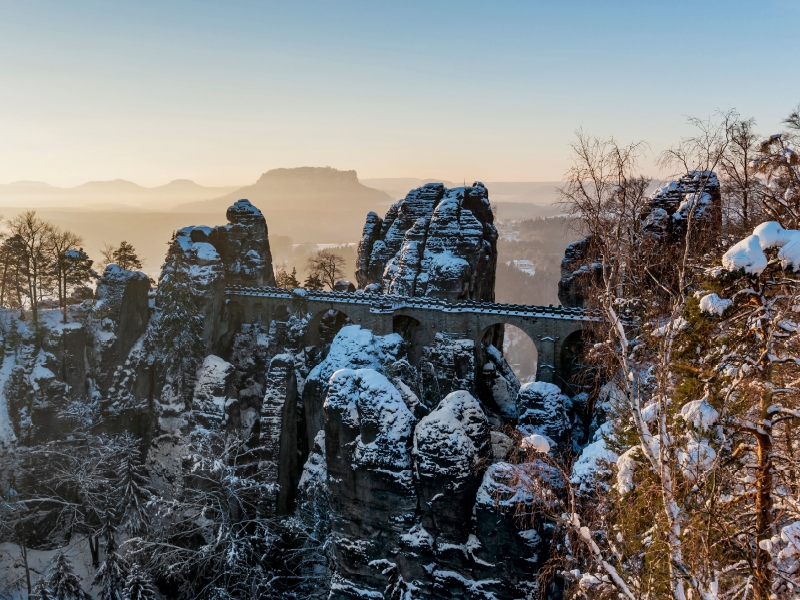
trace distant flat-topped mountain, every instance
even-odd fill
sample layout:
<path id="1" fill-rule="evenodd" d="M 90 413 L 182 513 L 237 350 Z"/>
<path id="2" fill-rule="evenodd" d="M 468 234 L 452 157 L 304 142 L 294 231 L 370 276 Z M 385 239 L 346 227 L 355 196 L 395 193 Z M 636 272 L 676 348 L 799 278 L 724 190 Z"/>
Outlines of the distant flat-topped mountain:
<path id="1" fill-rule="evenodd" d="M 328 167 L 277 168 L 264 173 L 255 184 L 241 188 L 216 199 L 184 204 L 175 210 L 196 213 L 213 213 L 223 211 L 237 199 L 246 198 L 264 214 L 271 234 L 288 236 L 298 242 L 352 242 L 360 238 L 364 219 L 367 213 L 374 210 L 385 210 L 392 199 L 390 195 L 382 191 L 363 185 L 358 179 L 356 170 L 342 171 Z"/>
<path id="2" fill-rule="evenodd" d="M 59 208 L 84 206 L 111 205 L 126 205 L 159 210 L 165 210 L 182 203 L 210 199 L 234 190 L 236 186 L 224 187 L 206 187 L 189 180 L 175 180 L 165 185 L 153 187 L 145 187 L 127 180 L 116 179 L 109 181 L 92 181 L 69 188 L 57 187 L 43 182 L 29 181 L 19 181 L 8 184 L 0 184 L 0 206 L 55 207 Z"/>

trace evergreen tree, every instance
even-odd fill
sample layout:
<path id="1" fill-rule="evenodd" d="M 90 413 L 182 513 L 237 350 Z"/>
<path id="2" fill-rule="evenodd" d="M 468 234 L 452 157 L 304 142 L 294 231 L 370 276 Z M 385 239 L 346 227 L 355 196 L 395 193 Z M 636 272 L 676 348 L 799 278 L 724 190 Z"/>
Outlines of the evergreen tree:
<path id="1" fill-rule="evenodd" d="M 73 248 L 58 254 L 56 264 L 56 272 L 58 279 L 59 301 L 63 314 L 63 320 L 66 324 L 67 316 L 67 290 L 71 287 L 76 287 L 85 286 L 96 275 L 92 269 L 93 262 L 81 248 L 77 250 Z"/>
<path id="2" fill-rule="evenodd" d="M 194 388 L 194 379 L 203 348 L 202 338 L 203 318 L 200 314 L 193 282 L 189 272 L 190 266 L 177 238 L 173 235 L 164 269 L 158 287 L 156 304 L 158 308 L 158 334 L 161 346 L 170 349 L 165 367 L 168 381 L 171 385 L 176 398 L 182 397 L 185 402 L 189 401 Z"/>
<path id="3" fill-rule="evenodd" d="M 59 551 L 56 555 L 51 566 L 51 571 L 46 583 L 47 592 L 52 600 L 90 600 L 90 596 L 83 591 L 80 583 L 80 579 L 74 572 L 72 563 L 63 551 Z"/>
<path id="4" fill-rule="evenodd" d="M 324 289 L 324 284 L 318 275 L 311 273 L 306 279 L 303 285 L 306 289 L 315 290 L 320 290 Z"/>
<path id="5" fill-rule="evenodd" d="M 32 591 L 31 600 L 53 600 L 53 597 L 50 592 L 48 588 L 46 577 L 42 576 L 37 582 Z"/>
<path id="6" fill-rule="evenodd" d="M 105 559 L 98 570 L 93 581 L 93 585 L 101 587 L 100 600 L 124 600 L 123 589 L 127 576 L 127 566 L 124 559 L 119 555 L 114 534 L 114 528 L 111 523 L 107 523 L 104 529 L 105 547 Z"/>
<path id="7" fill-rule="evenodd" d="M 296 289 L 302 286 L 297 278 L 296 268 L 293 268 L 291 273 L 289 273 L 282 267 L 278 267 L 276 275 L 276 282 L 277 286 L 286 289 Z"/>
<path id="8" fill-rule="evenodd" d="M 150 578 L 138 565 L 134 564 L 131 568 L 127 578 L 124 590 L 124 598 L 127 600 L 154 600 L 158 597 L 157 592 Z"/>
<path id="9" fill-rule="evenodd" d="M 129 243 L 125 241 L 121 241 L 119 246 L 112 251 L 112 256 L 115 263 L 122 269 L 131 270 L 141 269 L 143 265 L 136 252 L 134 247 Z"/>
<path id="10" fill-rule="evenodd" d="M 144 466 L 141 462 L 136 440 L 128 432 L 122 436 L 119 452 L 118 474 L 120 478 L 117 487 L 117 498 L 118 496 L 117 512 L 119 516 L 122 530 L 132 535 L 138 535 L 146 530 L 148 522 L 145 503 L 150 499 L 150 493 L 146 488 L 147 478 Z"/>

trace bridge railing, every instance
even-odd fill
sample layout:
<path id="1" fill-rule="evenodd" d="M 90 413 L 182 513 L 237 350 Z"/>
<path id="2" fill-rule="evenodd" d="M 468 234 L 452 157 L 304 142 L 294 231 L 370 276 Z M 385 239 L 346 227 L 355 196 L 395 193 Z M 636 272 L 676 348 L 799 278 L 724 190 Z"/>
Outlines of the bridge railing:
<path id="1" fill-rule="evenodd" d="M 514 314 L 595 321 L 601 318 L 600 312 L 595 310 L 591 311 L 575 307 L 508 304 L 470 300 L 454 303 L 442 299 L 426 297 L 410 297 L 395 295 L 358 292 L 347 292 L 308 290 L 301 288 L 294 290 L 265 286 L 253 286 L 231 285 L 226 287 L 226 296 L 248 296 L 278 298 L 289 300 L 308 300 L 368 305 L 374 310 L 390 312 L 406 307 L 437 310 L 445 312 L 469 312 Z"/>

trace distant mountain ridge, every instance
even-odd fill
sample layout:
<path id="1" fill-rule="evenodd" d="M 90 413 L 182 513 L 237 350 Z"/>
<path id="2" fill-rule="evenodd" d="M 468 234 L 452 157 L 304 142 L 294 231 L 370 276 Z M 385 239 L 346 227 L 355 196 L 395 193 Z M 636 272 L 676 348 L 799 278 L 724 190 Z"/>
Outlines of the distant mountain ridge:
<path id="1" fill-rule="evenodd" d="M 354 170 L 343 171 L 328 167 L 276 168 L 266 172 L 254 183 L 212 200 L 188 203 L 177 207 L 176 212 L 211 213 L 222 212 L 236 200 L 245 198 L 261 210 L 267 221 L 271 234 L 287 236 L 298 242 L 326 243 L 331 242 L 352 242 L 360 238 L 364 218 L 369 211 L 383 211 L 392 200 L 391 196 L 385 192 L 363 185 Z"/>
<path id="2" fill-rule="evenodd" d="M 108 181 L 92 181 L 71 187 L 57 187 L 44 182 L 30 181 L 19 181 L 8 184 L 0 184 L 0 206 L 16 206 L 25 205 L 31 207 L 56 206 L 60 208 L 101 204 L 105 205 L 124 204 L 159 210 L 164 210 L 182 203 L 213 198 L 236 189 L 236 186 L 214 187 L 207 187 L 185 179 L 174 180 L 164 185 L 153 187 L 145 187 L 133 182 L 121 179 Z"/>

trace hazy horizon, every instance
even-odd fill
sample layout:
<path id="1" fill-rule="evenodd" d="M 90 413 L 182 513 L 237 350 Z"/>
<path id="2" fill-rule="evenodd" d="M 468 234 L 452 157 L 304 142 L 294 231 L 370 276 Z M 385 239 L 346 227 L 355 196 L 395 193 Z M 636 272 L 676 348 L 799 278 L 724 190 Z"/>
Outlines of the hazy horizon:
<path id="1" fill-rule="evenodd" d="M 773 134 L 800 97 L 800 79 L 787 73 L 786 59 L 765 60 L 754 49 L 767 47 L 800 20 L 800 6 L 781 0 L 758 3 L 709 1 L 699 12 L 695 3 L 577 2 L 556 4 L 539 2 L 337 3 L 98 3 L 87 1 L 65 2 L 4 2 L 0 38 L 0 181 L 42 181 L 64 187 L 119 178 L 152 187 L 174 179 L 188 179 L 207 186 L 247 185 L 269 168 L 322 165 L 355 170 L 365 179 L 433 174 L 451 181 L 559 181 L 569 165 L 569 144 L 577 128 L 626 141 L 646 140 L 655 155 L 689 132 L 686 116 L 706 117 L 730 108 L 757 119 L 759 132 Z M 765 94 L 763 88 L 777 84 L 781 93 Z M 658 175 L 647 159 L 644 170 Z"/>

